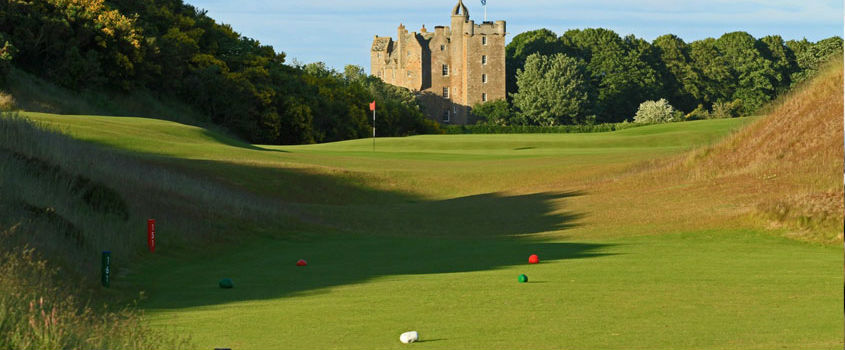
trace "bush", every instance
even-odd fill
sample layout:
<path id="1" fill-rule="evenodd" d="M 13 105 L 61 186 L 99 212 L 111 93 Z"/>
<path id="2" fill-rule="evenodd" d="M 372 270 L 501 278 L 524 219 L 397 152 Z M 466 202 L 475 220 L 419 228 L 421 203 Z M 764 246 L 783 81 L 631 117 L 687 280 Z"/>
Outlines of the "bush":
<path id="1" fill-rule="evenodd" d="M 661 99 L 657 101 L 646 101 L 641 103 L 634 118 L 634 123 L 661 123 L 681 121 L 681 119 L 666 99 Z"/>
<path id="2" fill-rule="evenodd" d="M 732 118 L 740 116 L 740 111 L 742 107 L 742 100 L 735 100 L 729 103 L 727 102 L 721 101 L 714 103 L 712 110 L 711 117 L 717 119 Z"/>

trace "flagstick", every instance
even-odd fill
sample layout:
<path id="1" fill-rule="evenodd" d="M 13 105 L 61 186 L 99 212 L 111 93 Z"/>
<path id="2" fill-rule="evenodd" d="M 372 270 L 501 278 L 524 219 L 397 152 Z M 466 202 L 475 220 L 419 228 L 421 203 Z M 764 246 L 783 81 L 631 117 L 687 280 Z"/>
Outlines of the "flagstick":
<path id="1" fill-rule="evenodd" d="M 376 119 L 375 113 L 375 109 L 373 109 L 373 153 L 375 150 L 375 142 L 376 132 L 375 123 Z"/>
<path id="2" fill-rule="evenodd" d="M 484 22 L 488 21 L 487 20 L 487 17 L 486 4 L 483 6 L 484 10 Z"/>

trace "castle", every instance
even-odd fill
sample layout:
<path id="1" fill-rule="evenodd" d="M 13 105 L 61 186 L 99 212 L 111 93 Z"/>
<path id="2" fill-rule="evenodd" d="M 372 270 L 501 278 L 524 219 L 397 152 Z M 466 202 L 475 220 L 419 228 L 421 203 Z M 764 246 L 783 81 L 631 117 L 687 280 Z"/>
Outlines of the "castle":
<path id="1" fill-rule="evenodd" d="M 403 25 L 399 24 L 396 42 L 390 37 L 375 36 L 371 49 L 371 74 L 377 76 L 387 83 L 407 88 L 416 93 L 428 117 L 443 123 L 464 124 L 470 122 L 470 107 L 477 103 L 506 98 L 505 65 L 505 21 L 485 22 L 478 24 L 471 20 L 466 6 L 459 0 L 451 13 L 451 26 L 436 26 L 433 33 L 422 27 L 419 32 L 409 32 Z"/>

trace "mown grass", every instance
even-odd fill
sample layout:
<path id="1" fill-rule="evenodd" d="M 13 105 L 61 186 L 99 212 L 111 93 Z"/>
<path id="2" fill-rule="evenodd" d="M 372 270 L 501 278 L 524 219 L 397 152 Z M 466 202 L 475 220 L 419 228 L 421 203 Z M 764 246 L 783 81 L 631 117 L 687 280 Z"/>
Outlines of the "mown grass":
<path id="1" fill-rule="evenodd" d="M 228 347 L 249 349 L 280 348 L 398 349 L 407 346 L 397 342 L 400 332 L 419 330 L 423 341 L 414 347 L 479 349 L 632 348 L 669 349 L 688 348 L 750 349 L 787 348 L 837 348 L 842 346 L 841 249 L 815 247 L 750 231 L 722 230 L 587 242 L 563 240 L 541 241 L 485 237 L 472 239 L 409 237 L 399 238 L 319 236 L 306 241 L 259 240 L 196 263 L 174 256 L 153 262 L 132 280 L 152 291 L 145 305 L 155 327 L 193 336 L 196 348 Z M 214 283 L 224 276 L 235 280 L 235 289 L 221 290 Z M 527 256 L 538 253 L 543 263 L 528 266 Z M 308 267 L 295 267 L 298 258 L 308 259 Z M 525 273 L 530 282 L 517 283 L 517 275 Z"/>

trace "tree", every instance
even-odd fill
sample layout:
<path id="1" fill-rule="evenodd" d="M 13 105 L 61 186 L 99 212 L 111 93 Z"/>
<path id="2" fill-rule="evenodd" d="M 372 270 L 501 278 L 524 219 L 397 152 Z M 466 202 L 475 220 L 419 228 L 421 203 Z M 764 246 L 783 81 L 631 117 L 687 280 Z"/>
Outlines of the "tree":
<path id="1" fill-rule="evenodd" d="M 696 98 L 698 87 L 695 83 L 700 78 L 695 70 L 693 69 L 689 55 L 689 46 L 680 38 L 674 35 L 668 34 L 656 38 L 652 43 L 659 61 L 658 70 L 663 83 L 664 93 L 668 98 L 669 102 L 683 110 L 689 111 L 695 109 L 698 102 Z"/>
<path id="2" fill-rule="evenodd" d="M 772 62 L 772 67 L 775 72 L 775 88 L 777 96 L 787 91 L 791 85 L 791 75 L 798 69 L 795 59 L 794 53 L 786 44 L 780 35 L 769 35 L 758 40 L 758 49 L 761 53 L 764 59 Z"/>
<path id="3" fill-rule="evenodd" d="M 693 73 L 700 78 L 695 80 L 690 84 L 695 87 L 689 88 L 688 86 L 687 90 L 698 102 L 709 108 L 715 102 L 721 100 L 729 99 L 732 95 L 736 87 L 735 77 L 733 76 L 728 63 L 716 45 L 716 40 L 712 38 L 708 38 L 690 43 L 690 55 Z"/>
<path id="4" fill-rule="evenodd" d="M 516 75 L 517 70 L 522 69 L 528 56 L 532 54 L 537 53 L 544 55 L 552 55 L 558 53 L 566 53 L 565 49 L 555 33 L 547 29 L 540 29 L 517 34 L 506 47 L 506 77 L 507 93 L 512 94 L 517 92 Z"/>
<path id="5" fill-rule="evenodd" d="M 742 113 L 747 115 L 752 113 L 774 98 L 778 81 L 776 72 L 771 61 L 765 59 L 758 49 L 755 38 L 746 32 L 734 32 L 725 34 L 714 43 L 724 57 L 724 61 L 729 63 L 728 67 L 736 78 L 729 100 L 742 100 Z"/>
<path id="6" fill-rule="evenodd" d="M 588 108 L 588 93 L 589 87 L 585 63 L 581 61 L 563 54 L 557 54 L 550 56 L 546 56 L 535 53 L 529 56 L 526 60 L 524 70 L 517 70 L 517 78 L 518 92 L 513 95 L 513 104 L 530 120 L 537 125 L 548 126 L 562 124 L 576 124 L 582 122 Z"/>

